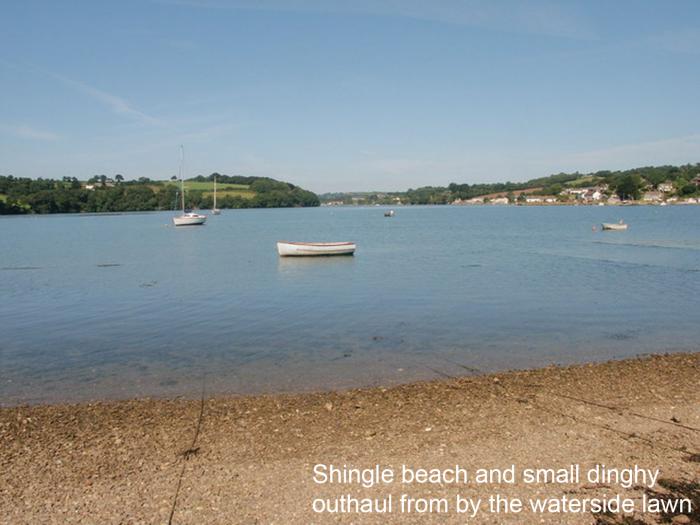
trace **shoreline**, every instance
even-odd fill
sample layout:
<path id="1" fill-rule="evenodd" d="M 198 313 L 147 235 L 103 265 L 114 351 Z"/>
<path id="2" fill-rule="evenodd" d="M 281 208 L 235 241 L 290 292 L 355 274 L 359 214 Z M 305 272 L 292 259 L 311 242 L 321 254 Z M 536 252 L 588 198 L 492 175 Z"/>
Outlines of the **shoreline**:
<path id="1" fill-rule="evenodd" d="M 263 523 L 348 522 L 385 522 L 380 515 L 315 516 L 311 509 L 311 499 L 356 492 L 356 487 L 320 486 L 311 482 L 312 465 L 321 462 L 369 467 L 378 464 L 436 467 L 458 463 L 468 466 L 595 464 L 624 465 L 633 463 L 661 469 L 661 477 L 700 499 L 696 483 L 700 476 L 700 352 L 652 356 L 599 363 L 524 370 L 336 392 L 213 397 L 201 399 L 138 399 L 76 404 L 0 407 L 0 523 L 167 522 L 181 480 L 172 523 Z M 595 523 L 592 514 L 573 514 L 561 522 L 561 516 L 498 516 L 498 523 L 520 523 L 542 518 L 549 523 Z M 514 486 L 501 487 L 502 494 L 560 494 L 562 486 Z M 455 516 L 394 517 L 404 522 L 463 522 Z M 418 486 L 411 489 L 414 494 L 454 494 L 455 486 Z M 607 488 L 578 486 L 563 487 L 573 493 L 602 494 Z M 640 498 L 641 490 L 633 487 L 625 492 Z M 644 515 L 641 523 L 654 523 L 657 517 Z M 494 517 L 486 515 L 481 523 L 491 523 Z"/>

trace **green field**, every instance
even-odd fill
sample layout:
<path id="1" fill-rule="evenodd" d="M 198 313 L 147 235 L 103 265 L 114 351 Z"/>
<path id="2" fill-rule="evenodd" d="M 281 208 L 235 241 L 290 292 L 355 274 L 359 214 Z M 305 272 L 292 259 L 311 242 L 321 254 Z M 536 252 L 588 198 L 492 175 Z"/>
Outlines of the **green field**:
<path id="1" fill-rule="evenodd" d="M 185 185 L 186 189 L 208 191 L 213 191 L 214 187 L 214 183 L 209 181 L 205 182 L 191 181 L 186 180 Z M 250 185 L 240 184 L 217 183 L 217 192 L 221 191 L 236 190 L 248 190 Z"/>
<path id="2" fill-rule="evenodd" d="M 4 194 L 0 194 L 0 201 L 1 201 L 5 202 L 7 200 L 7 196 Z"/>
<path id="3" fill-rule="evenodd" d="M 221 183 L 217 183 L 217 199 L 225 196 L 238 197 L 249 199 L 254 197 L 257 193 L 254 191 L 249 189 L 249 185 L 241 184 Z M 204 182 L 185 180 L 185 191 L 195 190 L 198 191 L 203 191 L 205 196 L 213 196 L 214 183 L 210 181 Z M 175 181 L 168 181 L 168 184 L 177 185 L 179 186 L 179 182 Z"/>
<path id="4" fill-rule="evenodd" d="M 241 190 L 219 190 L 217 186 L 217 200 L 225 196 L 239 197 L 249 199 L 255 197 L 256 193 L 255 191 L 245 189 Z M 213 196 L 213 191 L 205 191 L 204 194 L 206 196 Z"/>

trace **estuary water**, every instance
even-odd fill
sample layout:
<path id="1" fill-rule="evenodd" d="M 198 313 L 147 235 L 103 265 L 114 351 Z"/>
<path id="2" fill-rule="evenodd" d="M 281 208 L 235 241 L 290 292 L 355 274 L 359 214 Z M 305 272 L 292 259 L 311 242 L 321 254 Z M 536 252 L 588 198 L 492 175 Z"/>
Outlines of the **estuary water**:
<path id="1" fill-rule="evenodd" d="M 230 210 L 209 218 L 205 227 L 173 228 L 170 213 L 0 217 L 0 403 L 4 405 L 150 396 L 198 396 L 204 387 L 207 394 L 297 391 L 395 384 L 408 381 L 508 369 L 599 360 L 670 351 L 697 351 L 700 346 L 700 207 L 550 207 L 398 207 L 394 218 L 383 218 L 384 208 L 345 208 Z M 278 239 L 304 241 L 357 241 L 355 257 L 279 259 L 274 245 Z M 627 232 L 592 232 L 592 226 L 623 219 L 631 225 Z"/>

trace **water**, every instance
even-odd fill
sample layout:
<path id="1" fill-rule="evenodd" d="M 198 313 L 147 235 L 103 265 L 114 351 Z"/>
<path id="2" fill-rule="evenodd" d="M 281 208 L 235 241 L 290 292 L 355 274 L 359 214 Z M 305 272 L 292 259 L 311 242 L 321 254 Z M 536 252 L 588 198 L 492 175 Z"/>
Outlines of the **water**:
<path id="1" fill-rule="evenodd" d="M 224 211 L 202 227 L 176 229 L 170 226 L 170 213 L 83 216 L 0 217 L 0 404 L 13 404 L 148 396 L 199 395 L 203 385 L 208 394 L 295 391 L 377 385 L 506 369 L 617 358 L 653 352 L 697 350 L 700 331 L 700 207 L 399 207 L 395 218 L 384 218 L 382 208 L 339 208 Z M 356 257 L 312 259 L 279 259 L 274 248 L 277 240 L 353 240 L 359 244 Z M 627 232 L 591 232 L 592 225 L 624 218 L 631 226 Z"/>

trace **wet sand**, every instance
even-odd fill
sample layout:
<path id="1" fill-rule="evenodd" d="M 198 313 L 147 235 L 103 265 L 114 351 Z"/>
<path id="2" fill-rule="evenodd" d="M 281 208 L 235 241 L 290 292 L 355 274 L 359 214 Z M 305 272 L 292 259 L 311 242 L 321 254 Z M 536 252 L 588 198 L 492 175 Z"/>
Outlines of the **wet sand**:
<path id="1" fill-rule="evenodd" d="M 626 523 L 619 515 L 481 515 L 472 521 L 456 515 L 320 515 L 312 513 L 312 499 L 341 496 L 375 497 L 389 494 L 454 498 L 456 493 L 486 497 L 494 491 L 507 496 L 603 495 L 620 492 L 607 484 L 529 485 L 470 486 L 429 485 L 372 489 L 312 483 L 312 468 L 315 463 L 346 464 L 364 468 L 375 466 L 443 468 L 457 464 L 469 469 L 480 467 L 556 467 L 579 463 L 584 467 L 602 463 L 610 466 L 660 468 L 663 483 L 653 489 L 659 494 L 694 499 L 696 510 L 686 517 L 635 516 L 645 522 L 700 523 L 700 353 L 659 356 L 598 364 L 533 370 L 332 393 L 215 398 L 202 400 L 134 400 L 85 404 L 5 408 L 0 410 L 0 523 L 169 523 L 185 524 L 230 523 Z M 621 492 L 628 497 L 641 498 L 645 490 L 637 486 Z"/>

